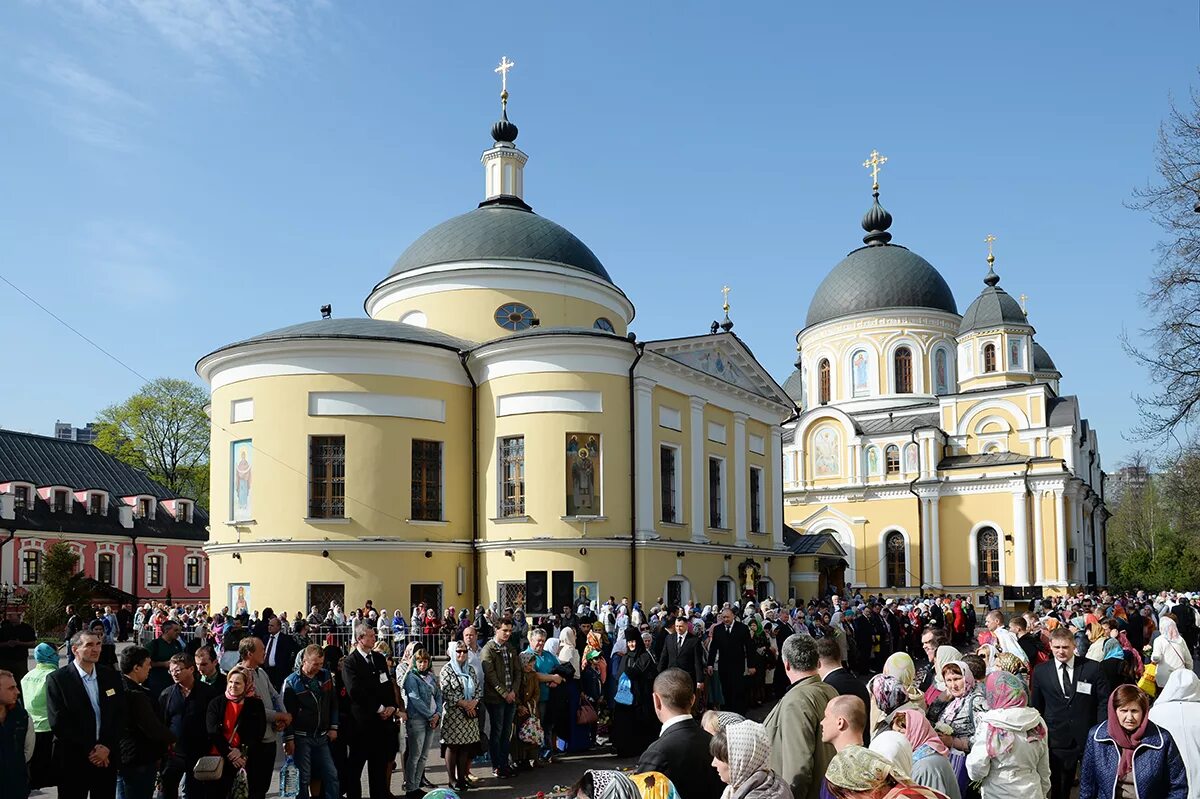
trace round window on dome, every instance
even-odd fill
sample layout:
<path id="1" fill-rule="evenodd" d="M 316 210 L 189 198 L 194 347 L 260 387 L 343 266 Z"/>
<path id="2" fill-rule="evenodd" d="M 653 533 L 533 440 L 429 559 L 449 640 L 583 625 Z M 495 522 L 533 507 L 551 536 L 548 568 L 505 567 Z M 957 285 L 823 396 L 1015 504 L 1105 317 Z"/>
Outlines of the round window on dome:
<path id="1" fill-rule="evenodd" d="M 533 310 L 527 306 L 519 303 L 509 303 L 499 307 L 496 311 L 494 318 L 496 323 L 505 330 L 520 331 L 530 328 L 533 324 L 535 318 Z"/>
<path id="2" fill-rule="evenodd" d="M 608 319 L 604 317 L 598 317 L 594 323 L 594 328 L 600 330 L 608 332 L 616 332 L 613 323 Z"/>

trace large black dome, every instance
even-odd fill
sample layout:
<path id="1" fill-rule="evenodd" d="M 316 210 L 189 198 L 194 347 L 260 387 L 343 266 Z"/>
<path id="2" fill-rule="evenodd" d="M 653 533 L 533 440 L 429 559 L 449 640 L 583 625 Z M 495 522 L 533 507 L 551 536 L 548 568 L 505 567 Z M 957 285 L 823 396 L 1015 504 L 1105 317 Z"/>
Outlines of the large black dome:
<path id="1" fill-rule="evenodd" d="M 957 314 L 957 307 L 952 291 L 940 273 L 926 260 L 903 246 L 891 244 L 878 244 L 855 249 L 829 273 L 817 289 L 809 306 L 806 323 L 809 327 L 838 317 L 869 311 L 903 308 L 925 308 Z"/>
<path id="2" fill-rule="evenodd" d="M 390 274 L 395 275 L 435 264 L 464 261 L 515 260 L 550 263 L 578 269 L 611 283 L 611 278 L 598 258 L 580 239 L 561 226 L 513 202 L 491 202 L 465 214 L 450 219 L 430 229 L 410 245 L 394 264 Z"/>

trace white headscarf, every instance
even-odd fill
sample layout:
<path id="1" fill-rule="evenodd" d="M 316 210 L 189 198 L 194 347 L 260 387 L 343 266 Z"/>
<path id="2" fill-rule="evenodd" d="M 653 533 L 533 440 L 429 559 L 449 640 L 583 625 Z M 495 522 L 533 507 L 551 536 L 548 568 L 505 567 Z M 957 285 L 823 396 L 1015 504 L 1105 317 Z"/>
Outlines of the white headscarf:
<path id="1" fill-rule="evenodd" d="M 869 749 L 889 760 L 893 765 L 905 775 L 911 775 L 913 768 L 913 756 L 912 747 L 906 736 L 893 730 L 886 730 L 872 736 Z"/>
<path id="2" fill-rule="evenodd" d="M 771 753 L 771 739 L 764 726 L 754 721 L 745 720 L 724 726 L 727 743 L 730 771 L 730 788 L 734 791 L 751 776 L 765 768 Z"/>
<path id="3" fill-rule="evenodd" d="M 1154 708 L 1158 708 L 1169 702 L 1195 702 L 1200 703 L 1200 680 L 1194 672 L 1188 669 L 1177 669 L 1172 671 L 1155 702 Z"/>

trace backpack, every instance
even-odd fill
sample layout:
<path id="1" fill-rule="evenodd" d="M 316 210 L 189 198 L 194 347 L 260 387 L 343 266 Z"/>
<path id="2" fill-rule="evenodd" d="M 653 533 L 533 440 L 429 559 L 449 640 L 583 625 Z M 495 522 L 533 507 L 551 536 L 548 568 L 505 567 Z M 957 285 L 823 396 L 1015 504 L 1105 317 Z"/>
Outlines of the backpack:
<path id="1" fill-rule="evenodd" d="M 616 692 L 614 697 L 614 701 L 619 704 L 631 707 L 634 703 L 634 695 L 633 697 L 631 682 L 627 674 L 622 673 L 619 678 Z"/>

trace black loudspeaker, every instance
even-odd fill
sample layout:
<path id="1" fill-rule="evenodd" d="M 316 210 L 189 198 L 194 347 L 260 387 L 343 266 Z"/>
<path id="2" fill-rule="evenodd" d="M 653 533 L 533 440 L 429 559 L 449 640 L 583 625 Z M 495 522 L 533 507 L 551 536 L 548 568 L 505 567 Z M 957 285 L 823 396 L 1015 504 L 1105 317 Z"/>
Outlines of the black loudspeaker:
<path id="1" fill-rule="evenodd" d="M 547 614 L 547 573 L 543 571 L 527 571 L 525 581 L 526 606 L 525 610 L 527 614 Z"/>
<path id="2" fill-rule="evenodd" d="M 561 613 L 564 607 L 572 607 L 574 600 L 574 586 L 573 571 L 569 570 L 561 571 L 555 570 L 552 574 L 552 601 L 551 610 L 555 613 Z"/>

